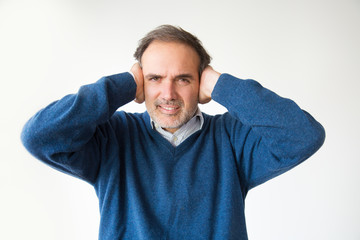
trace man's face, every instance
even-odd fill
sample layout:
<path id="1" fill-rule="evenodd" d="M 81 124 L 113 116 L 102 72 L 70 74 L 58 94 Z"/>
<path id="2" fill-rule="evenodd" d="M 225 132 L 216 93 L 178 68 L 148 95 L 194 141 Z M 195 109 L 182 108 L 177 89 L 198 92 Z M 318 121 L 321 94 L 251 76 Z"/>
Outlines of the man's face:
<path id="1" fill-rule="evenodd" d="M 159 125 L 166 130 L 173 133 L 193 117 L 197 109 L 199 86 L 199 74 L 198 69 L 200 60 L 196 52 L 190 47 L 182 43 L 154 41 L 148 47 L 145 51 L 141 59 L 144 78 L 144 86 L 145 102 L 147 110 L 151 118 Z"/>

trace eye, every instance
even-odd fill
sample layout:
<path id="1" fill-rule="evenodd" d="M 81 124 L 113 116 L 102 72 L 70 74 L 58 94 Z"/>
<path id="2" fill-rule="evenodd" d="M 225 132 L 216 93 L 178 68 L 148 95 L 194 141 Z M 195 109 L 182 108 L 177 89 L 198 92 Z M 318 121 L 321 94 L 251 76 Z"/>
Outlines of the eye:
<path id="1" fill-rule="evenodd" d="M 152 77 L 148 79 L 151 81 L 158 81 L 160 78 L 161 77 L 155 76 Z"/>
<path id="2" fill-rule="evenodd" d="M 183 84 L 189 83 L 191 81 L 189 79 L 185 78 L 179 78 L 178 81 Z"/>

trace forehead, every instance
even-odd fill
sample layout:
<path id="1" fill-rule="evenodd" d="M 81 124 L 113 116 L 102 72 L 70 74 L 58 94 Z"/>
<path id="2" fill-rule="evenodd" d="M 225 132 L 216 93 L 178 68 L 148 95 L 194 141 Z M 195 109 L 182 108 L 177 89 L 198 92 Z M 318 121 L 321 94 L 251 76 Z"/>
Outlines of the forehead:
<path id="1" fill-rule="evenodd" d="M 163 72 L 170 71 L 170 72 L 177 71 L 183 72 L 185 71 L 190 72 L 194 71 L 197 72 L 199 67 L 200 61 L 199 57 L 196 51 L 191 47 L 185 44 L 176 42 L 171 42 L 153 41 L 148 47 L 143 54 L 141 59 L 143 70 L 144 72 L 151 71 Z"/>

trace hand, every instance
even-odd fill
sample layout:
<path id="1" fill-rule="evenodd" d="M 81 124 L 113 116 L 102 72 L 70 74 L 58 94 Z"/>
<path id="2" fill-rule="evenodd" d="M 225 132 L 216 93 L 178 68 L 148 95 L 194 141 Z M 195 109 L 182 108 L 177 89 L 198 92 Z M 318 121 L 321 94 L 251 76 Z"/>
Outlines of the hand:
<path id="1" fill-rule="evenodd" d="M 200 103 L 204 104 L 209 102 L 211 99 L 211 95 L 214 88 L 220 75 L 222 75 L 220 73 L 215 71 L 211 66 L 207 66 L 204 70 L 201 75 L 200 81 L 199 94 L 199 103 Z"/>
<path id="2" fill-rule="evenodd" d="M 133 73 L 137 87 L 135 100 L 134 101 L 138 103 L 140 103 L 144 102 L 145 98 L 144 93 L 144 86 L 143 82 L 144 82 L 142 69 L 139 63 L 135 63 L 132 67 L 130 71 Z"/>

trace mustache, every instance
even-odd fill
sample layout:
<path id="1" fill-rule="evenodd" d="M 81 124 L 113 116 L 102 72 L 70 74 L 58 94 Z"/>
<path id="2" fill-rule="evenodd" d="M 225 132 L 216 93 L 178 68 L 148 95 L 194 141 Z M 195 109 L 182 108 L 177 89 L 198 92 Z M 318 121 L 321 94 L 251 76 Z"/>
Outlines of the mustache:
<path id="1" fill-rule="evenodd" d="M 154 104 L 156 105 L 154 106 L 165 105 L 171 105 L 181 107 L 183 107 L 183 102 L 180 100 L 164 100 L 159 99 L 155 100 Z"/>

